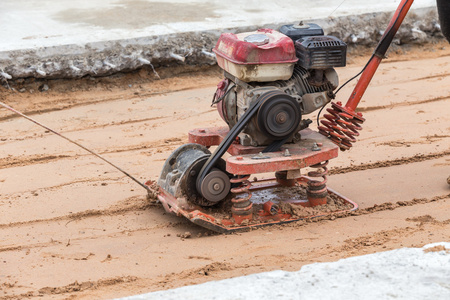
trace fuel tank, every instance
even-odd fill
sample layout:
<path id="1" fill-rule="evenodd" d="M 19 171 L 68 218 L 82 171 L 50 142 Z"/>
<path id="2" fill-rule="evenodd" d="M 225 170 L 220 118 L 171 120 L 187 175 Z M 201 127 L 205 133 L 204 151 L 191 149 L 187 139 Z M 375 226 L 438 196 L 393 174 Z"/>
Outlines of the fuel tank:
<path id="1" fill-rule="evenodd" d="M 292 76 L 294 67 L 297 60 L 293 41 L 285 35 L 277 31 L 270 29 L 260 29 L 253 32 L 248 32 L 236 34 L 230 33 L 225 33 L 221 35 L 216 46 L 213 50 L 215 52 L 218 64 L 222 69 L 239 79 L 245 82 L 270 82 L 278 80 L 287 80 Z"/>

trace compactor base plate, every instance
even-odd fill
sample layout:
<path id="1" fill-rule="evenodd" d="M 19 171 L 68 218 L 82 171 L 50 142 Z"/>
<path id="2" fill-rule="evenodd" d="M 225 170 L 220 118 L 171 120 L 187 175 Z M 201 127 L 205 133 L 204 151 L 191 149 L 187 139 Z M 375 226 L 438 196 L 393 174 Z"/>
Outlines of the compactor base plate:
<path id="1" fill-rule="evenodd" d="M 214 207 L 202 207 L 191 204 L 187 199 L 181 198 L 176 198 L 161 188 L 159 190 L 158 198 L 164 207 L 166 211 L 186 218 L 195 224 L 219 233 L 228 233 L 246 229 L 250 229 L 265 226 L 286 223 L 302 220 L 306 220 L 329 215 L 337 215 L 358 209 L 358 205 L 352 201 L 329 188 L 328 189 L 328 200 L 326 205 L 311 207 L 303 206 L 308 204 L 305 192 L 309 178 L 302 176 L 296 180 L 296 185 L 289 187 L 280 185 L 275 179 L 257 180 L 252 181 L 249 190 L 252 194 L 251 200 L 253 204 L 253 216 L 251 220 L 246 220 L 238 224 L 233 217 L 231 210 L 231 197 L 220 203 Z M 276 211 L 268 211 L 268 206 L 264 204 L 269 202 L 275 205 Z"/>

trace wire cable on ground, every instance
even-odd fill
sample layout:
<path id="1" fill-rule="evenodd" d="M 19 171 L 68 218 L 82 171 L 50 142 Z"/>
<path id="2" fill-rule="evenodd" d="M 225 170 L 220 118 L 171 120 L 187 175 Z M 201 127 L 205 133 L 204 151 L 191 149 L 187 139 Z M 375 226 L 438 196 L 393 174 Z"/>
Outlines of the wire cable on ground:
<path id="1" fill-rule="evenodd" d="M 2 102 L 0 102 L 0 105 L 9 110 L 34 123 L 43 128 L 72 143 L 83 149 L 93 155 L 97 157 L 118 170 L 134 181 L 142 187 L 147 190 L 148 194 L 153 193 L 153 191 L 147 186 L 125 171 L 108 160 L 100 155 L 89 149 L 75 141 L 63 135 L 44 125 L 30 117 L 24 114 Z"/>

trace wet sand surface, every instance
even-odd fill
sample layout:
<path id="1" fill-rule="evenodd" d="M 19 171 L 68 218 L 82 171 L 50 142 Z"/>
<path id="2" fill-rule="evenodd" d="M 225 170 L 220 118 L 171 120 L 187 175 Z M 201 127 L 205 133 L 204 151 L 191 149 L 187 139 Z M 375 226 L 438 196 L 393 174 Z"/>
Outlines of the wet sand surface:
<path id="1" fill-rule="evenodd" d="M 450 173 L 450 51 L 448 44 L 438 44 L 393 53 L 380 67 L 359 108 L 366 119 L 358 141 L 351 151 L 342 152 L 330 164 L 329 186 L 360 205 L 359 213 L 335 219 L 268 227 L 230 235 L 215 234 L 178 217 L 165 213 L 161 205 L 147 200 L 145 190 L 98 159 L 24 119 L 14 116 L 3 108 L 0 112 L 0 299 L 31 298 L 43 296 L 56 299 L 74 298 L 85 299 L 118 297 L 277 269 L 298 270 L 302 265 L 404 247 L 420 247 L 431 242 L 448 241 L 450 229 L 450 186 L 446 183 Z M 40 93 L 43 83 L 26 80 L 13 86 L 22 93 L 0 88 L 2 100 L 113 161 L 142 181 L 157 178 L 165 160 L 173 150 L 187 141 L 187 130 L 198 127 L 223 126 L 223 122 L 210 102 L 221 75 L 217 69 L 210 68 L 195 72 L 161 72 L 161 81 L 149 70 L 106 78 L 45 82 L 51 89 Z M 362 55 L 352 59 L 347 68 L 337 70 L 342 83 L 361 69 L 367 56 Z M 345 102 L 355 82 L 338 94 L 338 100 Z M 189 238 L 179 237 L 187 232 L 191 233 Z M 315 120 L 315 113 L 307 116 Z"/>

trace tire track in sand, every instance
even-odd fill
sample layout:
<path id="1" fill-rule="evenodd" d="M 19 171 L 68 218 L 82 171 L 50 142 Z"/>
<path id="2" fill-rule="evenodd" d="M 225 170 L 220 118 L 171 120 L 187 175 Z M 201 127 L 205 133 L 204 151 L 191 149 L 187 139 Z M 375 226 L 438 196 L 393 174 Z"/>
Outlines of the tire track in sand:
<path id="1" fill-rule="evenodd" d="M 78 132 L 86 130 L 98 129 L 108 127 L 118 126 L 138 123 L 145 122 L 162 120 L 163 119 L 171 118 L 171 116 L 162 116 L 158 117 L 154 117 L 138 119 L 129 120 L 116 122 L 105 123 L 101 124 L 89 125 L 83 127 L 75 128 L 69 130 L 59 131 L 59 133 L 64 134 L 75 132 Z M 33 135 L 23 137 L 19 138 L 8 138 L 6 143 L 10 143 L 14 142 L 40 138 L 44 137 L 44 135 L 38 137 Z M 163 124 L 167 122 L 161 122 Z"/>
<path id="2" fill-rule="evenodd" d="M 80 220 L 85 218 L 103 216 L 107 215 L 111 216 L 118 215 L 128 212 L 133 211 L 143 211 L 148 209 L 153 206 L 155 206 L 155 202 L 151 201 L 144 196 L 132 196 L 117 204 L 105 209 L 93 209 L 79 212 L 67 215 L 60 216 L 52 218 L 31 220 L 22 222 L 13 222 L 6 224 L 0 224 L 0 229 L 12 227 L 25 226 L 31 225 L 44 222 L 64 221 L 66 220 L 71 222 L 72 221 Z"/>
<path id="3" fill-rule="evenodd" d="M 393 104 L 377 106 L 359 107 L 355 111 L 362 112 L 369 112 L 379 110 L 391 109 L 406 106 L 425 104 L 426 104 L 434 102 L 442 101 L 450 99 L 450 95 L 446 96 L 437 97 L 429 99 L 417 101 L 406 101 L 398 103 L 393 103 Z"/>
<path id="4" fill-rule="evenodd" d="M 19 167 L 37 164 L 41 164 L 49 162 L 58 161 L 64 159 L 69 159 L 79 157 L 87 156 L 91 156 L 91 154 L 85 153 L 86 154 L 62 155 L 42 155 L 40 154 L 36 155 L 18 156 L 16 157 L 12 156 L 0 159 L 0 169 L 6 169 L 15 167 Z M 96 151 L 100 155 L 108 154 L 112 154 L 142 150 L 147 149 L 155 149 L 172 146 L 176 146 L 180 144 L 179 142 L 183 141 L 187 138 L 184 136 L 182 137 L 178 137 L 160 140 L 152 142 L 148 142 L 135 145 L 120 147 L 115 148 L 117 149 L 112 149 Z"/>
<path id="5" fill-rule="evenodd" d="M 351 172 L 382 168 L 395 166 L 408 164 L 436 159 L 450 155 L 450 149 L 448 150 L 436 153 L 426 154 L 420 154 L 409 157 L 402 158 L 398 159 L 388 160 L 371 163 L 362 164 L 357 166 L 343 167 L 336 167 L 329 170 L 329 175 L 339 174 L 343 174 Z"/>
<path id="6" fill-rule="evenodd" d="M 35 297 L 51 297 L 51 295 L 64 295 L 70 293 L 78 292 L 82 292 L 88 290 L 94 290 L 103 287 L 109 287 L 114 285 L 128 283 L 137 281 L 139 277 L 131 276 L 121 276 L 117 277 L 102 279 L 95 281 L 85 281 L 80 283 L 76 281 L 70 284 L 64 286 L 54 287 L 43 287 L 36 291 L 30 291 L 25 293 L 13 295 L 8 295 L 0 297 L 0 299 L 8 300 Z"/>

